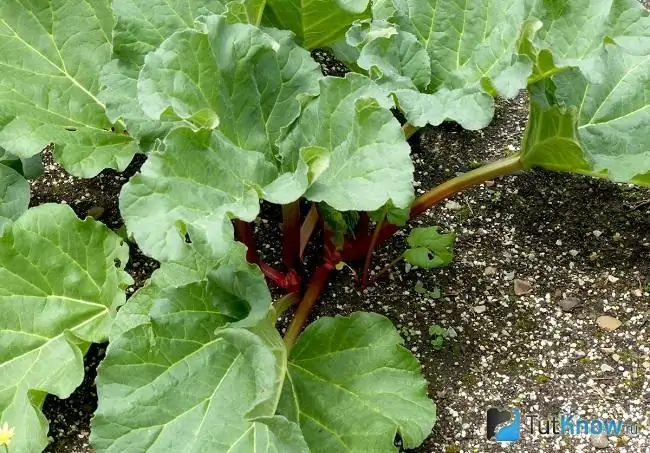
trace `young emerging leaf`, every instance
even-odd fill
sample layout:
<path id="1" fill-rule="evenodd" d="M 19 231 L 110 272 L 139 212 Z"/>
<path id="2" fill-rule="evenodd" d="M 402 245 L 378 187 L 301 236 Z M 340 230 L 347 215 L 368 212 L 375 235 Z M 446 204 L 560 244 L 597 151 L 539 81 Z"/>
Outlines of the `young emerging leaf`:
<path id="1" fill-rule="evenodd" d="M 266 21 L 276 27 L 293 31 L 297 36 L 302 46 L 310 50 L 329 46 L 342 38 L 348 28 L 355 20 L 370 17 L 370 9 L 369 0 L 267 0 L 267 8 L 265 12 Z"/>
<path id="2" fill-rule="evenodd" d="M 104 103 L 98 98 L 100 70 L 110 61 L 112 48 L 111 35 L 113 20 L 109 0 L 98 0 L 80 3 L 72 0 L 58 0 L 42 3 L 8 0 L 0 2 L 0 92 L 0 146 L 17 157 L 24 158 L 35 155 L 50 143 L 54 143 L 54 156 L 72 174 L 83 177 L 93 177 L 105 168 L 124 170 L 137 150 L 134 140 L 123 133 L 124 126 L 107 118 Z"/>
<path id="3" fill-rule="evenodd" d="M 291 352 L 288 371 L 278 412 L 299 424 L 312 453 L 351 452 L 396 453 L 395 436 L 399 433 L 406 449 L 416 447 L 429 435 L 435 422 L 435 406 L 427 397 L 426 381 L 422 377 L 419 364 L 409 351 L 402 346 L 402 340 L 390 321 L 381 315 L 366 313 L 355 313 L 348 317 L 321 318 L 306 329 Z"/>
<path id="4" fill-rule="evenodd" d="M 389 202 L 378 210 L 369 213 L 370 218 L 375 222 L 379 222 L 383 220 L 387 221 L 392 224 L 398 226 L 405 226 L 409 220 L 410 214 L 410 204 L 406 207 L 402 208 L 398 208 Z"/>
<path id="5" fill-rule="evenodd" d="M 342 212 L 334 209 L 326 203 L 318 203 L 318 210 L 320 215 L 323 219 L 328 229 L 332 234 L 332 240 L 336 246 L 342 246 L 346 235 L 354 236 L 355 228 L 359 221 L 359 213 L 355 211 L 348 211 Z"/>
<path id="6" fill-rule="evenodd" d="M 445 267 L 453 261 L 453 246 L 455 242 L 455 234 L 452 233 L 440 234 L 437 227 L 414 228 L 407 239 L 409 247 L 404 253 L 404 258 L 412 265 L 428 269 Z"/>
<path id="7" fill-rule="evenodd" d="M 0 377 L 0 422 L 16 427 L 16 434 L 12 441 L 10 451 L 20 453 L 40 452 L 47 444 L 47 423 L 40 409 L 47 392 L 62 398 L 67 398 L 82 381 L 84 373 L 83 356 L 90 343 L 105 341 L 116 309 L 125 301 L 125 288 L 133 281 L 123 269 L 128 260 L 128 249 L 121 239 L 101 224 L 91 219 L 80 221 L 69 206 L 46 204 L 29 210 L 17 220 L 5 228 L 0 237 Z"/>
<path id="8" fill-rule="evenodd" d="M 20 217 L 28 208 L 30 196 L 30 188 L 29 184 L 21 175 L 11 168 L 4 165 L 0 164 L 0 234 L 4 226 L 10 222 Z"/>

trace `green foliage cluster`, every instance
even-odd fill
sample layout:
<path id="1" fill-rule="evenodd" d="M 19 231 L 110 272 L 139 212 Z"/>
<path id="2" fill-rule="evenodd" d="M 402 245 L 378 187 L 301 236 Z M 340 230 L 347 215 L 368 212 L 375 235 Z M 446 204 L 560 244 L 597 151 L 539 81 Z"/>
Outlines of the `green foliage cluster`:
<path id="1" fill-rule="evenodd" d="M 478 0 L 471 2 L 424 0 L 90 0 L 3 0 L 0 6 L 0 423 L 15 427 L 10 453 L 35 453 L 47 446 L 47 421 L 40 410 L 47 393 L 65 398 L 83 381 L 83 357 L 92 342 L 111 342 L 97 378 L 99 406 L 92 423 L 92 443 L 97 452 L 394 452 L 397 434 L 407 449 L 421 444 L 434 427 L 436 413 L 418 363 L 387 318 L 370 312 L 320 319 L 308 326 L 298 338 L 281 337 L 275 326 L 277 316 L 264 275 L 290 286 L 294 256 L 289 252 L 285 277 L 250 259 L 254 249 L 235 240 L 233 222 L 254 222 L 264 201 L 286 207 L 304 200 L 317 206 L 311 227 L 321 222 L 325 232 L 324 261 L 300 304 L 289 332 L 298 333 L 332 268 L 367 255 L 399 225 L 462 188 L 511 171 L 535 167 L 586 174 L 635 184 L 650 184 L 650 162 L 646 141 L 650 131 L 650 16 L 635 0 Z M 414 168 L 406 135 L 418 128 L 453 120 L 468 129 L 482 128 L 492 120 L 495 97 L 512 97 L 525 88 L 530 96 L 530 117 L 519 153 L 448 182 L 417 199 L 413 187 Z M 118 202 L 128 235 L 147 256 L 161 262 L 151 279 L 126 302 L 128 247 L 125 239 L 92 218 L 81 220 L 65 205 L 46 204 L 29 209 L 29 178 L 39 173 L 39 152 L 50 143 L 56 160 L 72 175 L 89 178 L 105 169 L 124 170 L 138 152 L 148 156 L 141 170 L 123 188 Z M 449 265 L 455 236 L 432 229 L 414 229 L 404 258 L 425 269 Z M 342 78 L 324 77 L 309 51 L 326 46 L 354 71 Z M 286 216 L 285 232 L 300 230 L 300 217 Z M 409 123 L 402 126 L 390 110 L 399 109 Z M 369 231 L 370 219 L 378 223 L 374 233 Z"/>

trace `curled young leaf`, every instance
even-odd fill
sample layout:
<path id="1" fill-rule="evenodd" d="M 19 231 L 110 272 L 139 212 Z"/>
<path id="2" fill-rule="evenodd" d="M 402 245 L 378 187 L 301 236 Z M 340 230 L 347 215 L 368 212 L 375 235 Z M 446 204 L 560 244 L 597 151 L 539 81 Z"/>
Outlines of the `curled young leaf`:
<path id="1" fill-rule="evenodd" d="M 404 258 L 412 265 L 428 269 L 445 267 L 451 263 L 454 257 L 453 248 L 456 238 L 454 233 L 440 233 L 438 227 L 434 226 L 432 227 L 426 227 L 416 228 L 412 230 L 407 239 L 409 247 L 404 253 Z"/>
<path id="2" fill-rule="evenodd" d="M 327 228 L 332 234 L 332 241 L 337 246 L 342 246 L 345 238 L 348 235 L 354 235 L 355 228 L 360 218 L 359 213 L 355 211 L 346 211 L 342 212 L 334 209 L 326 203 L 318 203 L 318 212 L 323 219 Z"/>

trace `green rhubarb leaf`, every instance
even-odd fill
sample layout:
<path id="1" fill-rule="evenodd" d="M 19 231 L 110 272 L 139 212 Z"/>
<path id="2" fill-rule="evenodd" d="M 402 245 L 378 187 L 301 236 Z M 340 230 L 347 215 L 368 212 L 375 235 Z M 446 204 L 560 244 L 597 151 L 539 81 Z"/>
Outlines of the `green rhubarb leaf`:
<path id="1" fill-rule="evenodd" d="M 281 171 L 276 142 L 300 114 L 304 102 L 318 94 L 318 82 L 322 75 L 309 53 L 292 42 L 290 33 L 276 30 L 261 30 L 248 24 L 229 24 L 222 15 L 202 18 L 203 29 L 178 32 L 164 42 L 157 51 L 148 55 L 139 77 L 138 88 L 145 112 L 152 118 L 175 116 L 189 126 L 178 128 L 169 134 L 142 169 L 123 189 L 120 205 L 128 229 L 146 254 L 162 261 L 182 259 L 185 247 L 184 238 L 187 225 L 207 231 L 226 214 L 251 222 L 258 215 L 260 198 L 282 204 L 297 200 L 328 165 L 328 151 L 315 145 L 297 151 L 296 166 L 290 171 Z"/>
<path id="2" fill-rule="evenodd" d="M 124 125 L 107 118 L 104 103 L 98 98 L 100 70 L 110 61 L 112 49 L 111 32 L 113 21 L 109 0 L 98 0 L 80 3 L 72 0 L 54 0 L 44 5 L 9 0 L 0 2 L 0 46 L 3 50 L 0 56 L 0 146 L 19 158 L 26 158 L 37 154 L 50 143 L 54 143 L 54 156 L 71 174 L 83 177 L 93 177 L 105 168 L 124 170 L 138 149 L 134 140 L 123 133 Z"/>
<path id="3" fill-rule="evenodd" d="M 453 261 L 454 254 L 452 249 L 455 242 L 455 234 L 451 233 L 440 233 L 437 226 L 412 229 L 407 239 L 409 247 L 404 253 L 404 258 L 412 265 L 427 269 L 446 267 Z"/>
<path id="4" fill-rule="evenodd" d="M 113 10 L 116 20 L 113 34 L 115 59 L 103 68 L 101 76 L 102 90 L 98 97 L 107 105 L 107 112 L 112 121 L 116 121 L 121 117 L 127 126 L 130 135 L 136 138 L 142 151 L 149 152 L 156 146 L 156 139 L 162 139 L 174 124 L 173 121 L 163 121 L 149 118 L 141 109 L 137 89 L 137 79 L 147 54 L 156 50 L 163 41 L 178 31 L 195 28 L 195 20 L 202 15 L 227 13 L 230 7 L 226 0 L 194 0 L 190 2 L 161 0 L 150 1 L 136 0 L 113 0 Z M 232 16 L 242 16 L 231 20 L 244 21 L 248 13 L 260 15 L 265 3 L 254 0 L 232 1 Z"/>
<path id="5" fill-rule="evenodd" d="M 222 231 L 219 227 L 226 216 L 232 215 L 247 221 L 253 221 L 259 210 L 259 187 L 272 181 L 276 174 L 275 168 L 266 161 L 262 153 L 244 150 L 234 145 L 217 132 L 202 130 L 195 132 L 187 127 L 174 129 L 165 139 L 165 149 L 152 152 L 140 172 L 124 186 L 120 195 L 120 209 L 128 230 L 133 236 L 144 253 L 160 261 L 182 261 L 191 248 L 187 234 L 189 227 L 200 232 L 209 241 L 221 245 Z"/>
<path id="6" fill-rule="evenodd" d="M 647 150 L 647 126 L 650 122 L 650 54 L 636 55 L 628 53 L 619 46 L 609 45 L 601 53 L 602 64 L 596 64 L 604 68 L 598 77 L 601 83 L 593 84 L 577 69 L 567 71 L 553 77 L 553 90 L 546 90 L 551 105 L 544 105 L 543 98 L 536 98 L 531 107 L 531 114 L 522 146 L 522 161 L 527 167 L 540 166 L 555 170 L 596 173 L 618 182 L 631 182 L 646 185 L 650 184 L 650 156 Z"/>
<path id="7" fill-rule="evenodd" d="M 267 0 L 267 8 L 265 15 L 267 22 L 276 27 L 293 31 L 297 36 L 301 45 L 309 50 L 330 46 L 344 37 L 346 31 L 355 20 L 370 17 L 370 0 L 336 0 L 332 1 L 314 0 Z"/>
<path id="8" fill-rule="evenodd" d="M 30 188 L 29 184 L 18 172 L 7 166 L 0 164 L 0 232 L 2 232 L 4 226 L 20 217 L 28 208 L 30 196 Z"/>
<path id="9" fill-rule="evenodd" d="M 209 239 L 199 230 L 188 227 L 188 237 L 192 239 L 187 252 L 180 260 L 162 262 L 144 287 L 138 290 L 120 310 L 114 323 L 110 335 L 111 340 L 134 327 L 149 321 L 148 314 L 154 301 L 163 290 L 205 280 L 210 272 L 213 279 L 224 282 L 223 286 L 244 300 L 250 300 L 254 298 L 246 294 L 254 294 L 261 299 L 265 300 L 269 298 L 265 281 L 258 267 L 248 263 L 246 259 L 246 247 L 241 243 L 234 240 L 232 223 L 225 217 L 213 225 Z"/>
<path id="10" fill-rule="evenodd" d="M 534 40 L 535 52 L 525 52 L 536 61 L 534 76 L 537 80 L 549 76 L 567 67 L 578 67 L 588 79 L 599 83 L 598 77 L 605 68 L 597 68 L 593 64 L 604 63 L 598 56 L 606 42 L 615 43 L 623 48 L 626 52 L 642 56 L 650 53 L 650 13 L 636 0 L 610 0 L 595 2 L 588 0 L 544 0 L 538 2 L 532 14 L 541 21 L 542 27 L 537 33 Z"/>
<path id="11" fill-rule="evenodd" d="M 116 18 L 114 34 L 114 53 L 117 58 L 103 68 L 101 76 L 101 81 L 104 88 L 98 96 L 105 103 L 109 117 L 113 122 L 122 117 L 128 128 L 129 134 L 137 139 L 142 151 L 149 152 L 156 146 L 157 140 L 164 137 L 174 125 L 174 121 L 166 121 L 150 118 L 143 112 L 138 99 L 137 79 L 147 54 L 157 49 L 163 41 L 177 31 L 194 28 L 196 19 L 203 15 L 225 13 L 231 22 L 247 22 L 258 23 L 264 7 L 264 0 L 220 1 L 211 1 L 203 0 L 192 2 L 189 6 L 184 2 L 171 3 L 167 1 L 147 2 L 140 0 L 115 0 L 112 5 Z"/>
<path id="12" fill-rule="evenodd" d="M 411 353 L 403 347 L 402 340 L 390 321 L 383 316 L 367 313 L 355 313 L 348 317 L 321 318 L 306 329 L 290 354 L 287 377 L 280 402 L 278 413 L 299 424 L 312 453 L 351 452 L 395 453 L 399 450 L 393 443 L 398 433 L 406 449 L 416 447 L 429 435 L 435 422 L 435 406 L 427 397 L 427 388 L 418 363 Z"/>
<path id="13" fill-rule="evenodd" d="M 284 129 L 299 117 L 302 101 L 318 94 L 318 81 L 321 77 L 319 67 L 308 52 L 293 44 L 290 33 L 270 30 L 266 33 L 256 27 L 245 24 L 228 24 L 223 16 L 204 17 L 204 31 L 188 30 L 176 34 L 164 42 L 158 50 L 148 55 L 138 82 L 139 97 L 146 114 L 153 119 L 159 119 L 162 114 L 170 111 L 184 121 L 194 123 L 197 127 L 216 128 L 233 143 L 245 149 L 263 152 L 271 161 L 275 156 L 274 146 Z"/>
<path id="14" fill-rule="evenodd" d="M 392 106 L 392 101 L 381 88 L 364 76 L 351 73 L 344 78 L 327 77 L 322 80 L 320 97 L 311 101 L 280 146 L 285 171 L 293 171 L 299 165 L 301 155 L 298 151 L 315 145 L 329 151 L 329 165 L 311 185 L 304 195 L 309 200 L 323 202 L 340 211 L 371 211 L 379 208 L 389 201 L 399 208 L 409 205 L 413 197 L 413 165 L 410 158 L 410 148 L 405 140 L 399 123 L 388 109 Z"/>
<path id="15" fill-rule="evenodd" d="M 513 97 L 525 87 L 533 66 L 528 57 L 518 54 L 521 37 L 529 37 L 533 23 L 526 20 L 530 12 L 530 1 L 514 2 L 507 0 L 483 0 L 471 3 L 454 1 L 450 2 L 423 0 L 402 0 L 393 2 L 397 12 L 390 19 L 395 32 L 389 34 L 376 32 L 389 26 L 377 17 L 374 23 L 356 26 L 370 28 L 365 40 L 359 41 L 354 35 L 358 32 L 351 28 L 347 37 L 348 43 L 361 49 L 357 64 L 368 72 L 369 76 L 396 95 L 401 109 L 409 122 L 415 126 L 438 125 L 446 120 L 456 121 L 466 129 L 478 129 L 486 126 L 492 120 L 494 109 L 494 96 Z"/>
<path id="16" fill-rule="evenodd" d="M 305 331 L 293 350 L 291 362 L 287 364 L 288 353 L 275 325 L 276 315 L 261 273 L 223 262 L 201 280 L 181 286 L 160 288 L 148 295 L 149 303 L 140 305 L 139 318 L 111 338 L 106 358 L 100 367 L 97 378 L 99 405 L 93 421 L 91 442 L 98 453 L 136 449 L 153 453 L 180 449 L 191 452 L 226 451 L 246 453 L 259 450 L 277 453 L 338 452 L 396 452 L 393 440 L 398 432 L 407 448 L 417 446 L 430 432 L 435 420 L 435 406 L 426 397 L 426 384 L 416 360 L 402 345 L 402 341 L 388 319 L 378 315 L 357 313 L 347 318 L 322 318 Z M 341 420 L 341 412 L 353 418 Z"/>
<path id="17" fill-rule="evenodd" d="M 247 453 L 253 451 L 280 453 L 305 453 L 309 451 L 297 424 L 274 414 L 286 367 L 286 352 L 280 336 L 274 328 L 270 297 L 261 274 L 250 274 L 223 266 L 202 281 L 163 290 L 155 297 L 147 316 L 147 320 L 113 338 L 98 373 L 99 406 L 92 423 L 92 444 L 97 452 L 120 452 L 131 449 L 153 452 L 180 450 L 189 452 L 224 451 Z M 250 282 L 261 281 L 264 292 L 251 291 Z M 137 414 L 124 417 L 134 407 L 140 408 Z"/>
<path id="18" fill-rule="evenodd" d="M 45 204 L 29 210 L 4 230 L 0 239 L 0 376 L 0 423 L 15 427 L 16 433 L 9 447 L 10 453 L 30 453 L 42 451 L 47 444 L 47 422 L 40 409 L 46 394 L 51 393 L 61 398 L 67 398 L 82 381 L 84 373 L 83 356 L 90 343 L 105 341 L 116 310 L 125 301 L 125 288 L 134 282 L 123 269 L 129 259 L 128 248 L 121 239 L 102 224 L 91 219 L 79 220 L 69 206 Z"/>

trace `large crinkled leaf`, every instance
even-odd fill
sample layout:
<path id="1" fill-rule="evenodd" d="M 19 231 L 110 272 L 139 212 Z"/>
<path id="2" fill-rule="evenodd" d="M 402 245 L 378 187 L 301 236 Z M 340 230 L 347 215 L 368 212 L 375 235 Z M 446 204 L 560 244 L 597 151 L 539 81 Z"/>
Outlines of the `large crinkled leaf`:
<path id="1" fill-rule="evenodd" d="M 154 151 L 138 173 L 123 187 L 120 197 L 120 209 L 128 230 L 133 236 L 144 253 L 161 261 L 182 261 L 190 246 L 185 242 L 188 226 L 203 231 L 208 240 L 220 241 L 221 233 L 219 226 L 225 217 L 230 214 L 247 221 L 253 221 L 259 210 L 259 187 L 271 182 L 276 174 L 275 167 L 266 161 L 264 155 L 258 152 L 244 150 L 234 145 L 220 134 L 209 130 L 194 131 L 185 127 L 175 129 L 165 138 L 165 150 Z"/>
<path id="2" fill-rule="evenodd" d="M 278 28 L 290 30 L 296 34 L 302 46 L 310 50 L 330 46 L 344 37 L 346 30 L 356 20 L 370 17 L 370 0 L 267 0 L 267 7 L 265 15 L 267 22 Z"/>
<path id="3" fill-rule="evenodd" d="M 229 24 L 223 16 L 210 16 L 204 19 L 204 31 L 190 30 L 178 33 L 163 43 L 158 50 L 148 55 L 138 82 L 138 91 L 141 104 L 150 118 L 157 119 L 170 109 L 177 117 L 201 127 L 216 128 L 235 145 L 264 153 L 270 161 L 275 157 L 274 147 L 283 130 L 299 116 L 303 100 L 318 94 L 318 81 L 321 77 L 319 67 L 307 51 L 298 47 L 292 42 L 290 33 L 271 30 L 267 32 L 247 24 Z"/>
<path id="4" fill-rule="evenodd" d="M 156 139 L 163 138 L 172 126 L 173 122 L 165 122 L 147 117 L 143 112 L 138 101 L 137 88 L 137 77 L 144 63 L 144 58 L 148 53 L 156 50 L 164 40 L 177 31 L 194 28 L 196 18 L 203 15 L 226 13 L 228 1 L 212 0 L 173 1 L 163 0 L 150 1 L 136 0 L 113 0 L 112 6 L 116 21 L 113 35 L 115 59 L 103 68 L 101 76 L 102 90 L 98 97 L 106 104 L 108 116 L 113 121 L 123 119 L 131 136 L 137 138 L 141 151 L 148 152 L 153 149 Z M 264 2 L 257 6 L 259 16 L 263 10 Z M 250 0 L 245 0 L 248 7 L 257 2 Z"/>
<path id="5" fill-rule="evenodd" d="M 92 423 L 92 445 L 98 453 L 131 451 L 164 452 L 172 451 L 249 453 L 255 451 L 267 453 L 305 453 L 309 451 L 297 425 L 268 411 L 266 416 L 246 417 L 247 413 L 273 395 L 276 384 L 276 356 L 260 337 L 244 329 L 223 329 L 215 332 L 214 328 L 220 317 L 216 307 L 187 305 L 178 309 L 192 309 L 192 315 L 172 311 L 175 307 L 163 307 L 157 316 L 152 316 L 151 325 L 135 327 L 111 343 L 97 379 L 99 406 Z M 184 316 L 184 323 L 173 322 L 180 316 Z"/>
<path id="6" fill-rule="evenodd" d="M 522 160 L 526 166 L 541 166 L 557 170 L 601 173 L 615 181 L 650 184 L 650 155 L 647 144 L 650 120 L 650 54 L 643 56 L 631 55 L 615 45 L 608 45 L 602 56 L 604 70 L 600 75 L 601 84 L 591 84 L 579 70 L 571 70 L 555 76 L 553 80 L 555 85 L 554 95 L 557 105 L 544 106 L 538 101 L 531 106 L 531 115 L 522 150 Z"/>
<path id="7" fill-rule="evenodd" d="M 417 446 L 430 432 L 435 419 L 435 406 L 426 398 L 426 383 L 415 358 L 401 345 L 402 341 L 390 321 L 379 315 L 357 313 L 348 318 L 323 318 L 307 329 L 293 350 L 291 363 L 287 365 L 287 350 L 275 327 L 276 311 L 271 309 L 269 292 L 251 290 L 251 283 L 264 281 L 261 275 L 228 268 L 230 264 L 223 263 L 203 280 L 178 287 L 164 288 L 154 295 L 142 319 L 113 337 L 98 373 L 99 407 L 93 420 L 91 442 L 98 453 L 130 451 L 165 452 L 172 450 L 250 453 L 254 451 L 285 453 L 397 452 L 393 442 L 398 432 L 407 448 Z"/>
<path id="8" fill-rule="evenodd" d="M 202 232 L 189 226 L 187 235 L 192 240 L 181 260 L 162 262 L 160 266 L 152 275 L 146 285 L 137 291 L 119 311 L 110 333 L 111 340 L 135 326 L 148 322 L 148 314 L 155 299 L 166 289 L 204 280 L 210 272 L 213 279 L 224 282 L 224 286 L 243 300 L 251 300 L 256 297 L 262 300 L 269 300 L 268 289 L 259 269 L 246 261 L 246 247 L 241 243 L 234 240 L 232 223 L 225 216 L 221 222 L 215 222 L 210 233 L 211 239 L 207 239 Z M 232 276 L 240 276 L 237 280 Z"/>
<path id="9" fill-rule="evenodd" d="M 278 413 L 299 424 L 312 453 L 348 452 L 396 453 L 398 449 L 394 444 L 395 436 L 399 434 L 406 449 L 416 447 L 431 433 L 435 420 L 435 406 L 427 397 L 426 382 L 421 375 L 420 366 L 410 352 L 402 346 L 402 340 L 389 320 L 381 315 L 366 313 L 355 313 L 348 317 L 321 318 L 306 329 L 290 354 L 288 375 L 281 398 Z"/>
<path id="10" fill-rule="evenodd" d="M 97 376 L 99 405 L 92 424 L 92 443 L 98 453 L 132 451 L 165 452 L 177 450 L 188 452 L 230 452 L 247 453 L 254 451 L 281 453 L 305 453 L 309 451 L 297 424 L 274 414 L 286 367 L 286 353 L 280 337 L 267 316 L 271 306 L 268 290 L 261 294 L 249 290 L 250 283 L 256 279 L 264 283 L 262 275 L 251 274 L 224 266 L 209 274 L 206 280 L 163 290 L 155 299 L 147 316 L 148 320 L 113 338 Z"/>
<path id="11" fill-rule="evenodd" d="M 647 55 L 650 51 L 650 15 L 637 0 L 604 0 L 595 2 L 590 0 L 544 0 L 538 2 L 532 14 L 541 21 L 542 26 L 533 41 L 537 51 L 535 72 L 534 77 L 540 78 L 550 75 L 565 67 L 579 67 L 587 78 L 599 83 L 595 78 L 602 72 L 592 65 L 600 62 L 600 58 L 591 58 L 601 53 L 604 42 L 613 42 L 622 47 L 628 52 L 638 55 Z"/>
<path id="12" fill-rule="evenodd" d="M 410 158 L 410 149 L 399 123 L 388 109 L 393 104 L 386 92 L 364 76 L 351 73 L 344 78 L 327 77 L 321 81 L 321 95 L 309 104 L 281 145 L 284 169 L 291 171 L 299 166 L 302 151 L 317 147 L 326 151 L 329 156 L 329 165 L 311 185 L 304 195 L 307 199 L 319 202 L 323 201 L 340 211 L 357 210 L 371 211 L 379 208 L 389 201 L 398 207 L 407 207 L 413 199 L 413 165 Z"/>
<path id="13" fill-rule="evenodd" d="M 53 0 L 44 4 L 14 0 L 0 1 L 0 131 L 0 145 L 15 156 L 23 158 L 38 154 L 48 143 L 54 143 L 54 155 L 70 173 L 83 177 L 92 177 L 105 168 L 124 170 L 137 150 L 134 140 L 123 133 L 123 125 L 113 122 L 107 117 L 103 102 L 98 99 L 100 70 L 110 61 L 112 48 L 111 33 L 113 18 L 108 0 L 95 0 L 91 2 L 80 2 L 69 0 Z"/>
<path id="14" fill-rule="evenodd" d="M 0 233 L 3 229 L 4 225 L 20 217 L 28 208 L 30 196 L 30 190 L 29 183 L 16 171 L 4 165 L 0 164 Z"/>
<path id="15" fill-rule="evenodd" d="M 89 343 L 105 341 L 116 309 L 125 301 L 125 288 L 133 281 L 123 269 L 128 260 L 128 248 L 119 237 L 100 223 L 91 219 L 79 220 L 69 206 L 48 204 L 31 209 L 4 230 L 0 240 L 0 376 L 0 424 L 6 423 L 15 428 L 16 434 L 10 445 L 11 453 L 31 453 L 41 451 L 47 444 L 47 422 L 39 409 L 46 394 L 51 393 L 63 398 L 68 397 L 82 381 L 84 373 L 83 356 Z"/>
<path id="16" fill-rule="evenodd" d="M 527 20 L 531 1 L 483 0 L 476 2 L 425 0 L 400 0 L 394 2 L 397 12 L 390 19 L 392 25 L 378 19 L 370 24 L 359 23 L 349 31 L 347 38 L 349 45 L 360 48 L 358 64 L 388 90 L 395 93 L 408 121 L 415 126 L 437 125 L 446 120 L 456 121 L 469 130 L 487 126 L 493 115 L 494 105 L 493 96 L 513 97 L 525 86 L 532 69 L 531 60 L 519 54 L 520 40 L 529 36 L 532 24 Z M 358 41 L 359 28 L 366 28 L 364 40 Z"/>
<path id="17" fill-rule="evenodd" d="M 299 152 L 297 167 L 281 175 L 276 142 L 300 113 L 303 103 L 318 93 L 319 68 L 308 53 L 291 42 L 291 33 L 271 30 L 265 32 L 248 24 L 229 24 L 223 16 L 203 17 L 203 30 L 188 30 L 174 34 L 155 52 L 148 55 L 138 81 L 140 99 L 147 114 L 154 118 L 175 116 L 184 122 L 205 128 L 196 132 L 189 127 L 178 127 L 163 140 L 163 148 L 153 153 L 140 174 L 134 177 L 123 189 L 120 205 L 127 227 L 145 253 L 162 261 L 182 259 L 184 227 L 191 224 L 208 232 L 222 216 L 230 215 L 249 221 L 254 219 L 259 209 L 259 197 L 277 203 L 289 203 L 299 198 L 327 164 L 327 154 L 317 146 Z"/>

